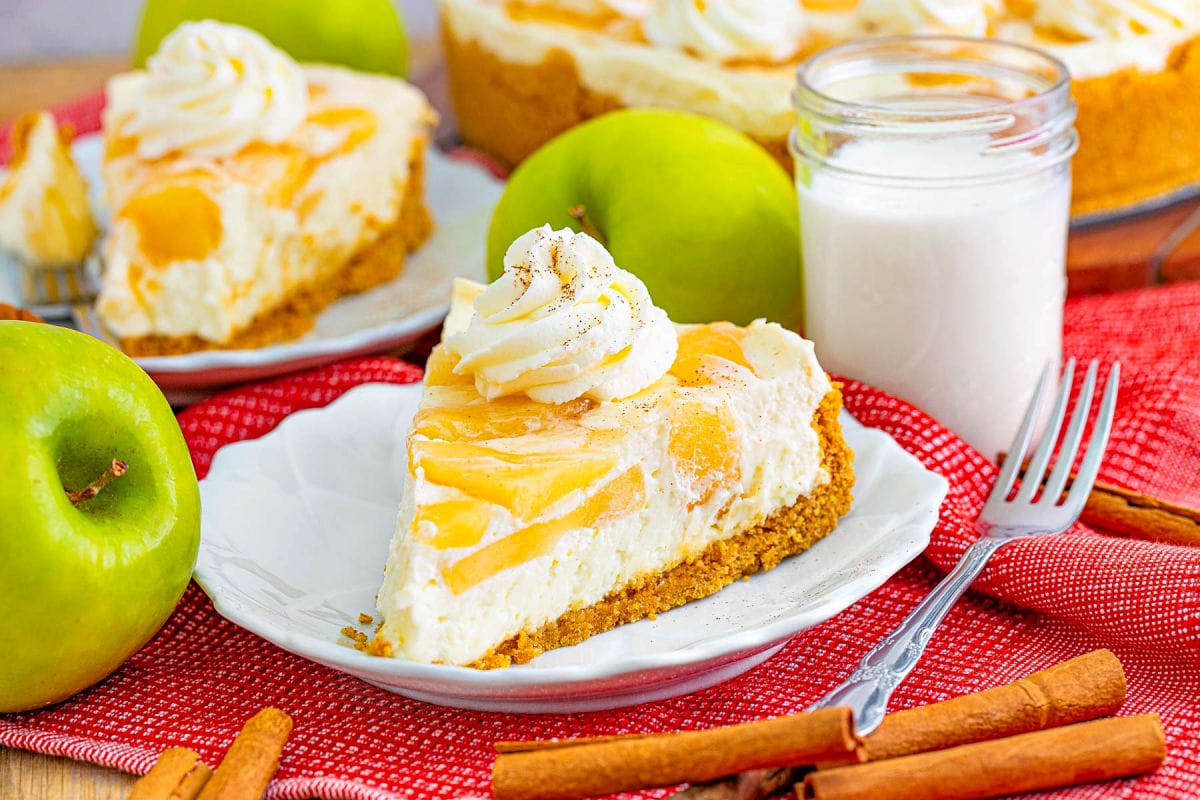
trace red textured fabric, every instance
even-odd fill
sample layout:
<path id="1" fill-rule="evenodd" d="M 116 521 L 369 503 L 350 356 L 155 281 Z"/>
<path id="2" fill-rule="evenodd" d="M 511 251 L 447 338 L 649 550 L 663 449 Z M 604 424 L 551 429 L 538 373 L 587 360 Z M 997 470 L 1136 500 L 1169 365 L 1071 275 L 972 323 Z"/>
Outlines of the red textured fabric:
<path id="1" fill-rule="evenodd" d="M 840 681 L 872 644 L 899 622 L 973 537 L 970 524 L 994 476 L 994 467 L 953 434 L 900 400 L 850 380 L 845 389 L 847 407 L 864 423 L 885 430 L 927 465 L 950 478 L 950 492 L 927 554 L 875 592 L 829 622 L 800 634 L 775 657 L 738 679 L 689 696 L 611 712 L 527 716 L 464 712 L 408 701 L 280 650 L 220 618 L 195 584 L 161 633 L 109 680 L 61 705 L 45 711 L 0 717 L 0 743 L 144 772 L 166 746 L 189 746 L 214 765 L 244 720 L 264 705 L 279 705 L 294 717 L 296 726 L 269 798 L 442 798 L 486 795 L 494 740 L 704 728 L 800 710 Z M 912 707 L 995 685 L 1104 645 L 1118 653 L 1129 675 L 1129 698 L 1122 713 L 1159 712 L 1168 737 L 1168 761 L 1153 775 L 1038 795 L 1065 798 L 1194 798 L 1200 788 L 1200 550 L 1127 540 L 1078 529 L 1062 536 L 1019 542 L 999 552 L 978 586 L 953 609 L 918 667 L 893 698 L 892 709 Z M 1200 506 L 1200 283 L 1074 301 L 1067 308 L 1066 348 L 1077 357 L 1121 358 L 1125 375 L 1104 479 Z M 404 383 L 419 379 L 420 371 L 405 362 L 376 358 L 356 360 L 215 397 L 181 414 L 180 421 L 202 476 L 220 445 L 261 435 L 295 410 L 326 404 L 354 385 L 369 381 Z"/>

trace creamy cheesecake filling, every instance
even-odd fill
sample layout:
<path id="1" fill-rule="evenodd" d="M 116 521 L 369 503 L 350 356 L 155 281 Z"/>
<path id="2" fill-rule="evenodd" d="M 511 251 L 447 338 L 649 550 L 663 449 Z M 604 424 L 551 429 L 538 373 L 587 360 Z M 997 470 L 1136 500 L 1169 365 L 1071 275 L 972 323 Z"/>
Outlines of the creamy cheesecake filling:
<path id="1" fill-rule="evenodd" d="M 106 324 L 121 338 L 148 336 L 196 336 L 215 343 L 225 341 L 297 289 L 329 276 L 396 222 L 406 190 L 412 154 L 428 138 L 433 116 L 420 92 L 401 81 L 330 66 L 303 66 L 309 94 L 305 119 L 281 144 L 252 143 L 228 157 L 200 157 L 181 152 L 148 161 L 138 156 L 138 138 L 129 131 L 150 86 L 146 72 L 127 73 L 110 81 L 105 116 L 106 157 L 103 171 L 114 221 L 105 248 L 105 270 L 98 310 Z"/>
<path id="2" fill-rule="evenodd" d="M 448 31 L 459 41 L 473 41 L 505 62 L 523 65 L 541 64 L 554 51 L 565 51 L 575 61 L 582 86 L 628 107 L 655 106 L 688 110 L 718 119 L 763 140 L 783 140 L 795 122 L 790 102 L 796 59 L 784 64 L 734 62 L 730 65 L 692 56 L 683 50 L 654 46 L 621 30 L 621 35 L 605 29 L 512 16 L 505 0 L 441 0 L 442 17 Z M 1042 48 L 1063 59 L 1076 79 L 1103 76 L 1127 67 L 1155 73 L 1165 68 L 1175 47 L 1200 35 L 1200 23 L 1190 17 L 1175 24 L 1130 36 L 1073 40 L 1040 30 L 1027 20 L 1014 17 L 994 21 L 993 35 Z M 827 45 L 862 37 L 887 33 L 873 17 L 872 26 L 854 9 L 847 11 L 804 11 L 803 37 L 797 59 Z"/>
<path id="3" fill-rule="evenodd" d="M 774 324 L 759 321 L 742 330 L 723 322 L 708 326 L 678 326 L 680 353 L 669 373 L 633 398 L 603 402 L 581 399 L 548 410 L 530 433 L 520 432 L 530 423 L 528 399 L 482 400 L 470 380 L 453 375 L 454 358 L 439 346 L 431 360 L 427 391 L 409 439 L 410 459 L 401 511 L 377 605 L 384 622 L 377 641 L 386 642 L 393 656 L 429 663 L 470 664 L 519 632 L 536 630 L 570 610 L 593 605 L 638 577 L 655 574 L 700 554 L 710 544 L 736 535 L 829 482 L 812 417 L 831 387 L 808 342 Z M 458 297 L 445 335 L 459 333 L 469 321 Z M 473 426 L 513 435 L 464 441 L 461 432 Z M 474 408 L 451 418 L 461 435 L 444 438 L 448 423 L 438 410 Z M 519 497 L 510 491 L 505 454 L 512 454 Z M 464 449 L 495 462 L 491 467 L 459 458 Z"/>

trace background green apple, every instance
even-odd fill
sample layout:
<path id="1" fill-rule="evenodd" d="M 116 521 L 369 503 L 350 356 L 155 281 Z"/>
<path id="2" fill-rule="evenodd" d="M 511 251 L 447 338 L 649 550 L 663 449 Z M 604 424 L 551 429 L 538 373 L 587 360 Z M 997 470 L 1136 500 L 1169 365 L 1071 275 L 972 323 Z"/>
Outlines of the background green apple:
<path id="1" fill-rule="evenodd" d="M 18 711 L 57 702 L 106 677 L 161 628 L 188 584 L 199 545 L 199 492 L 188 450 L 170 407 L 150 378 L 121 352 L 84 334 L 44 324 L 3 320 L 0 329 L 0 551 L 0 712 Z M 66 493 L 89 485 L 116 458 L 128 463 L 128 471 L 92 499 L 75 504 Z"/>
<path id="2" fill-rule="evenodd" d="M 488 244 L 488 272 L 493 279 L 501 273 L 504 252 L 517 237 L 540 224 L 584 229 L 569 211 L 581 204 L 618 265 L 642 278 L 654 300 L 676 322 L 706 322 L 723 319 L 743 324 L 761 316 L 793 328 L 800 322 L 801 267 L 796 198 L 791 179 L 765 151 L 747 137 L 722 123 L 682 112 L 640 109 L 612 112 L 571 129 L 536 151 L 513 173 L 492 218 Z"/>
<path id="3" fill-rule="evenodd" d="M 135 42 L 134 61 L 139 68 L 156 50 L 160 41 L 182 22 L 209 19 L 238 24 L 255 30 L 299 61 L 339 64 L 363 71 L 387 73 L 404 77 L 407 73 L 407 44 L 403 22 L 391 0 L 147 0 Z"/>

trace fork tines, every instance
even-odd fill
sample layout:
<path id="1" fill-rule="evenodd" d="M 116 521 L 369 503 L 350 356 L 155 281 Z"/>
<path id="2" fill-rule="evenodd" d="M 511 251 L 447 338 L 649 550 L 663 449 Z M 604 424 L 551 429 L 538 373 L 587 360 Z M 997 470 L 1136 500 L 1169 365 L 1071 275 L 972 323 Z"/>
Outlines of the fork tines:
<path id="1" fill-rule="evenodd" d="M 97 294 L 95 281 L 84 264 L 77 264 L 56 267 L 23 265 L 22 303 L 29 307 L 67 307 L 73 305 L 92 302 Z"/>
<path id="2" fill-rule="evenodd" d="M 1013 487 L 1025 461 L 1035 428 L 1043 413 L 1043 402 L 1051 380 L 1051 368 L 1047 366 L 1042 375 L 988 502 L 1007 502 L 1040 505 L 1050 505 L 1082 503 L 1095 481 L 1113 420 L 1120 370 L 1120 364 L 1115 361 L 1109 373 L 1093 427 L 1091 439 L 1066 497 L 1062 496 L 1078 453 L 1093 402 L 1099 365 L 1095 359 L 1090 362 L 1076 399 L 1073 413 L 1050 473 L 1046 473 L 1059 440 L 1074 379 L 1076 361 L 1072 358 L 1065 364 L 1051 412 L 1039 441 L 1024 471 L 1020 486 L 1014 495 Z"/>

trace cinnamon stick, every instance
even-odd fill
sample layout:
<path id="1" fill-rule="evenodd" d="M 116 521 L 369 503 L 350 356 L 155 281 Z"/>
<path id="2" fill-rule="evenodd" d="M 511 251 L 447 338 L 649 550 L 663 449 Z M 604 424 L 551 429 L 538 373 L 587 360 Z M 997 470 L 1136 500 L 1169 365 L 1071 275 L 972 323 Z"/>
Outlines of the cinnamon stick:
<path id="1" fill-rule="evenodd" d="M 1096 484 L 1080 518 L 1085 524 L 1120 534 L 1172 544 L 1190 546 L 1200 546 L 1200 511 L 1163 500 L 1107 485 Z"/>
<path id="2" fill-rule="evenodd" d="M 1130 776 L 1155 770 L 1165 758 L 1165 737 L 1157 714 L 1103 719 L 927 753 L 810 773 L 796 789 L 800 800 L 901 800 L 918 797 L 928 800 L 974 800 Z"/>
<path id="3" fill-rule="evenodd" d="M 292 728 L 292 720 L 286 713 L 276 708 L 267 707 L 249 719 L 233 742 L 216 771 L 200 793 L 198 800 L 260 800 L 272 778 L 278 770 L 281 753 Z"/>
<path id="4" fill-rule="evenodd" d="M 1137 538 L 1184 546 L 1200 546 L 1200 509 L 1192 508 L 1102 482 L 1096 481 L 1079 519 L 1089 526 Z M 1002 452 L 996 458 L 1002 466 L 1007 454 Z M 1020 475 L 1024 478 L 1024 467 Z"/>
<path id="5" fill-rule="evenodd" d="M 1096 650 L 1030 675 L 1015 682 L 933 704 L 889 714 L 877 730 L 863 739 L 863 753 L 872 761 L 952 747 L 1076 723 L 1113 714 L 1121 707 L 1127 690 L 1123 668 L 1116 656 L 1108 650 Z M 794 783 L 801 775 L 800 770 L 775 770 L 747 773 L 710 784 L 689 787 L 676 795 L 679 800 L 761 800 L 785 784 Z"/>
<path id="6" fill-rule="evenodd" d="M 626 737 L 604 737 L 598 741 L 576 743 L 522 743 L 525 749 L 514 751 L 503 745 L 493 767 L 492 785 L 494 800 L 566 800 L 683 783 L 700 783 L 743 771 L 819 761 L 856 761 L 860 758 L 849 709 L 836 708 L 702 731 Z"/>
<path id="7" fill-rule="evenodd" d="M 605 736 L 542 740 L 518 741 L 498 741 L 494 743 L 494 748 L 497 754 L 503 754 L 538 751 L 599 744 L 608 742 L 629 741 L 659 736 L 663 734 L 623 734 Z"/>
<path id="8" fill-rule="evenodd" d="M 211 776 L 211 770 L 201 761 L 197 753 L 187 748 L 170 748 L 161 753 L 150 771 L 135 783 L 127 800 L 194 800 Z"/>
<path id="9" fill-rule="evenodd" d="M 1042 729 L 1064 726 L 1113 714 L 1121 707 L 1126 695 L 1126 682 L 1122 665 L 1113 653 L 1102 648 L 1032 674 L 1013 683 L 888 715 L 878 729 L 863 740 L 868 760 L 874 761 L 1016 735 Z"/>

